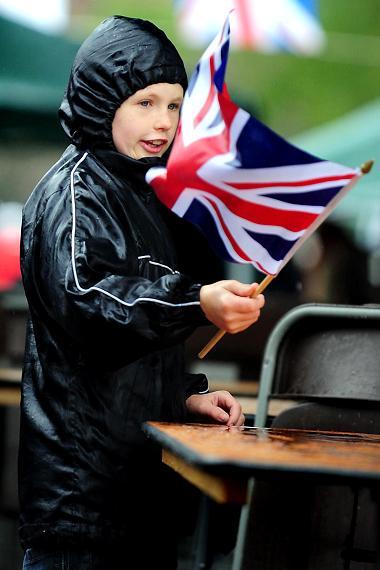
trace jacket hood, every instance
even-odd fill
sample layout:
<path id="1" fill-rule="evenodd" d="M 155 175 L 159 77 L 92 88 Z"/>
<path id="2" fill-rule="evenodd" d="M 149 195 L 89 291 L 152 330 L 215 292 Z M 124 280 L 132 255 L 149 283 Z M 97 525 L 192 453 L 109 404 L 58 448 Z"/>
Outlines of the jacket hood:
<path id="1" fill-rule="evenodd" d="M 116 111 L 123 102 L 137 91 L 155 83 L 179 83 L 185 91 L 187 87 L 187 77 L 183 62 L 173 44 L 162 31 L 149 21 L 121 16 L 113 16 L 103 21 L 82 44 L 77 53 L 71 72 L 68 85 L 59 111 L 59 115 L 62 126 L 70 141 L 79 147 L 93 148 L 97 146 L 114 148 L 112 137 L 112 122 Z"/>

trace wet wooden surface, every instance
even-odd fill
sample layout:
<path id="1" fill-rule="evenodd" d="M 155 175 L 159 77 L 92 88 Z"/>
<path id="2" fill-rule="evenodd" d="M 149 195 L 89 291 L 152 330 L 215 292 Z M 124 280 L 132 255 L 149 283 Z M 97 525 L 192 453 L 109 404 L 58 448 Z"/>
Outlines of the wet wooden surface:
<path id="1" fill-rule="evenodd" d="M 17 384 L 21 382 L 22 369 L 18 368 L 10 368 L 6 367 L 6 368 L 2 367 L 1 369 L 0 367 L 0 381 L 5 382 L 11 383 L 15 383 Z"/>
<path id="2" fill-rule="evenodd" d="M 22 372 L 20 368 L 10 368 L 0 367 L 0 406 L 19 406 L 21 394 L 20 395 L 21 376 Z"/>
<path id="3" fill-rule="evenodd" d="M 234 395 L 239 396 L 244 396 L 253 397 L 258 395 L 259 387 L 259 381 L 251 380 L 221 380 L 210 378 L 209 381 L 209 387 L 210 391 L 222 390 L 226 390 Z"/>
<path id="4" fill-rule="evenodd" d="M 0 406 L 19 406 L 21 398 L 20 388 L 16 387 L 4 387 L 0 386 Z"/>
<path id="5" fill-rule="evenodd" d="M 246 483 L 250 476 L 262 478 L 284 475 L 298 476 L 303 479 L 313 477 L 325 481 L 345 482 L 358 479 L 380 485 L 380 436 L 354 433 L 325 432 L 302 430 L 245 427 L 241 428 L 202 424 L 175 424 L 155 422 L 148 422 L 144 428 L 147 434 L 161 445 L 165 451 L 164 460 L 194 484 L 212 496 L 206 483 L 202 486 L 192 475 L 187 477 L 186 466 L 197 472 L 198 480 L 202 473 L 236 484 L 240 488 L 239 495 L 244 496 Z M 221 495 L 216 500 L 223 502 L 229 501 Z"/>

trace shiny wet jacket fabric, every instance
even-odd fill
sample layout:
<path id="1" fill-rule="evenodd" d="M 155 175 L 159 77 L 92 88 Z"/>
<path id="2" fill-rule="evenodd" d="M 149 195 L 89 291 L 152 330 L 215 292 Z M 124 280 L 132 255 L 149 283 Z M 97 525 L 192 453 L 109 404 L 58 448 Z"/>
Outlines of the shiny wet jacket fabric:
<path id="1" fill-rule="evenodd" d="M 109 543 L 140 535 L 148 520 L 158 516 L 160 453 L 140 430 L 144 420 L 184 420 L 186 396 L 207 390 L 205 376 L 185 374 L 183 341 L 200 325 L 208 324 L 199 305 L 200 284 L 217 279 L 218 264 L 199 233 L 160 204 L 151 188 L 145 182 L 146 170 L 160 159 L 133 160 L 114 151 L 109 133 L 112 114 L 125 97 L 154 80 L 185 83 L 183 66 L 168 40 L 150 24 L 137 20 L 111 18 L 101 26 L 79 51 L 61 111 L 61 120 L 73 143 L 34 189 L 24 208 L 21 249 L 23 282 L 30 309 L 23 371 L 19 477 L 21 517 L 20 535 L 23 545 Z M 127 53 L 129 88 L 120 88 L 120 53 Z M 141 29 L 141 45 L 138 50 L 126 50 L 125 41 L 132 28 L 135 43 Z M 86 65 L 94 53 L 102 63 L 98 70 Z M 149 58 L 146 71 L 141 65 Z M 101 87 L 93 77 L 98 73 Z"/>

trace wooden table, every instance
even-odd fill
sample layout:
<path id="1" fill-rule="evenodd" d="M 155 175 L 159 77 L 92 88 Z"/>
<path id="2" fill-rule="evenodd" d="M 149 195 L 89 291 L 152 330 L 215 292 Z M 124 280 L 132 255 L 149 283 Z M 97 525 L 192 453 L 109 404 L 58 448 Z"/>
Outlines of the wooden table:
<path id="1" fill-rule="evenodd" d="M 307 477 L 322 480 L 341 480 L 350 481 L 357 479 L 371 483 L 380 483 L 380 435 L 356 434 L 287 429 L 237 427 L 229 428 L 223 426 L 204 424 L 175 424 L 155 422 L 147 422 L 144 428 L 145 432 L 163 447 L 163 461 L 218 502 L 236 501 L 242 503 L 246 500 L 247 483 L 250 477 L 269 478 L 280 474 L 303 478 Z"/>
<path id="2" fill-rule="evenodd" d="M 249 503 L 253 488 L 254 479 L 288 478 L 319 483 L 342 484 L 358 481 L 376 490 L 376 496 L 379 497 L 380 479 L 380 435 L 287 429 L 235 427 L 229 428 L 223 426 L 204 424 L 175 424 L 155 422 L 147 422 L 144 427 L 145 433 L 163 447 L 163 461 L 211 498 L 221 503 L 237 503 L 243 505 L 237 543 L 235 550 L 233 570 L 241 569 L 243 547 L 246 537 Z M 196 569 L 203 565 L 197 563 Z"/>
<path id="3" fill-rule="evenodd" d="M 210 391 L 221 390 L 227 390 L 232 394 L 237 396 L 241 396 L 254 397 L 258 395 L 259 389 L 259 381 L 255 380 L 219 380 L 215 378 L 209 378 L 209 387 Z"/>
<path id="4" fill-rule="evenodd" d="M 0 406 L 18 406 L 20 402 L 20 394 L 21 380 L 22 370 L 19 368 L 8 368 L 2 367 L 0 370 Z"/>

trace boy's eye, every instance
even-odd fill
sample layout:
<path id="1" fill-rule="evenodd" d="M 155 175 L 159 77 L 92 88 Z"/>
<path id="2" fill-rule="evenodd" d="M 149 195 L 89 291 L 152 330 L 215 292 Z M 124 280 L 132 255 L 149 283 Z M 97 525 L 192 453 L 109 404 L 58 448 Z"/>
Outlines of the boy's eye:
<path id="1" fill-rule="evenodd" d="M 140 106 L 144 107 L 148 107 L 150 105 L 150 101 L 148 100 L 144 100 L 139 102 Z"/>
<path id="2" fill-rule="evenodd" d="M 168 105 L 169 110 L 178 110 L 179 108 L 179 104 L 175 103 L 172 103 Z"/>

